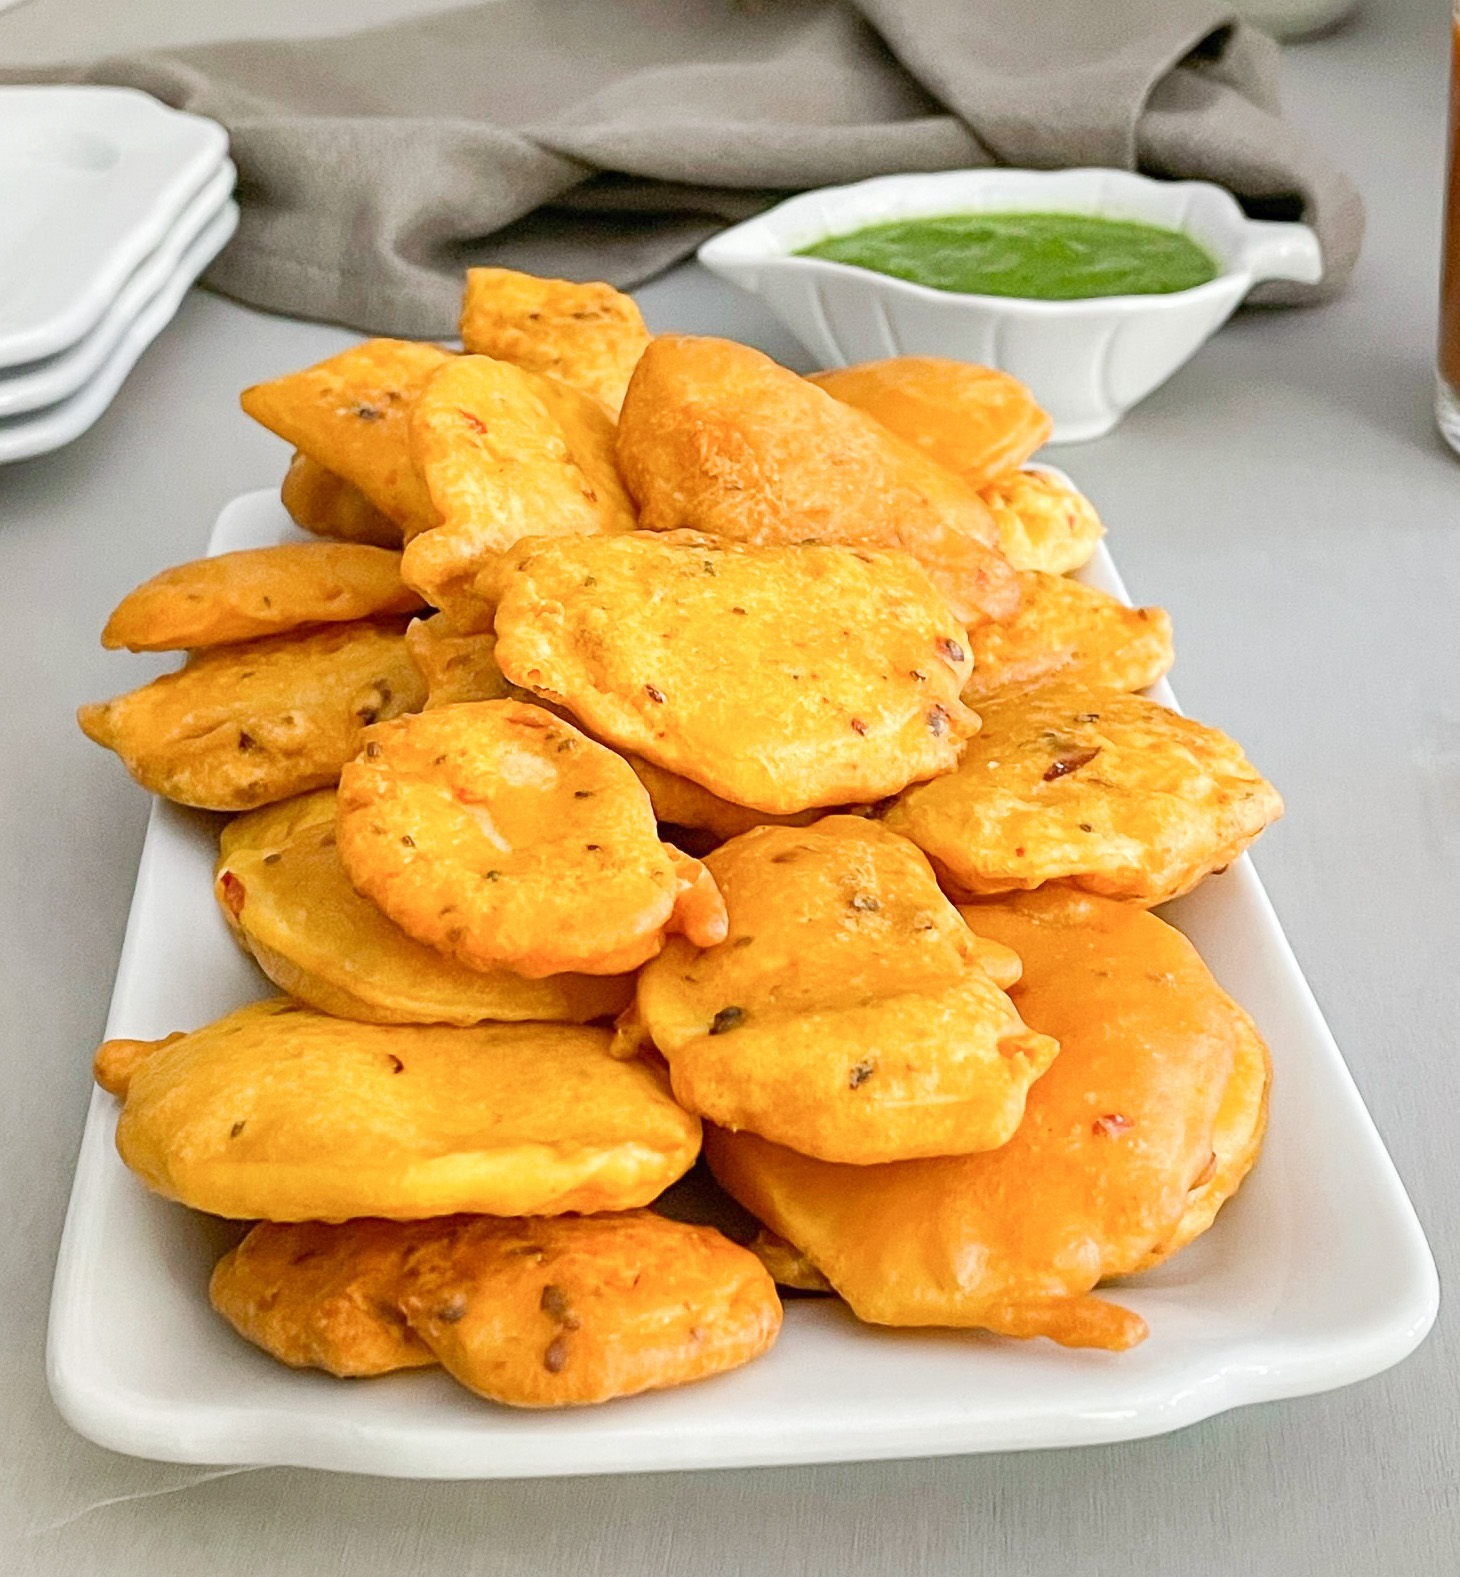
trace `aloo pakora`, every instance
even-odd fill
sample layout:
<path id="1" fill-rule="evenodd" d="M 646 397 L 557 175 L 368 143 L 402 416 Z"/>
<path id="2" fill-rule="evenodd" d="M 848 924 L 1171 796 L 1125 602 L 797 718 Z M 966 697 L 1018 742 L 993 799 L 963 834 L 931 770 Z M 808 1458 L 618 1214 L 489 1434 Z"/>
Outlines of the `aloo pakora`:
<path id="1" fill-rule="evenodd" d="M 634 991 L 631 977 L 560 974 L 530 981 L 509 970 L 477 971 L 408 936 L 348 882 L 336 845 L 336 793 L 327 789 L 238 817 L 223 831 L 214 891 L 234 934 L 274 984 L 298 1000 L 337 1017 L 377 1023 L 437 1023 L 469 1025 L 487 1021 L 588 1021 L 615 1015 L 628 1005 Z"/>
<path id="2" fill-rule="evenodd" d="M 154 1192 L 214 1215 L 249 1220 L 340 1221 L 361 1215 L 411 1221 L 461 1211 L 511 1215 L 629 1209 L 647 1204 L 692 1165 L 699 1147 L 699 1122 L 675 1104 L 658 1069 L 611 1056 L 609 1030 L 532 1022 L 459 1027 L 367 1024 L 336 1019 L 281 997 L 250 1004 L 201 1029 L 145 1047 L 124 1047 L 125 1083 L 107 1046 L 97 1056 L 123 1098 L 116 1139 L 121 1158 Z"/>
<path id="3" fill-rule="evenodd" d="M 634 1020 L 668 1061 L 675 1096 L 687 1109 L 730 1129 L 746 1129 L 810 1155 L 858 1165 L 987 1149 L 1006 1143 L 1018 1126 L 1029 1086 L 1047 1069 L 1058 1049 L 1053 1039 L 1027 1029 L 1007 996 L 980 965 L 973 938 L 915 847 L 877 824 L 835 815 L 804 829 L 759 827 L 705 856 L 727 906 L 730 934 L 722 944 L 701 950 L 678 938 L 639 977 Z"/>
<path id="4" fill-rule="evenodd" d="M 1142 698 L 1068 684 L 1053 684 L 979 702 L 983 728 L 950 776 L 908 790 L 886 812 L 886 825 L 919 844 L 957 897 L 1025 890 L 1053 881 L 1150 906 L 1177 897 L 1229 863 L 1282 811 L 1282 799 L 1227 735 Z"/>
<path id="5" fill-rule="evenodd" d="M 724 937 L 724 905 L 702 864 L 659 840 L 649 797 L 623 759 L 541 708 L 506 700 L 456 705 L 386 725 L 368 733 L 363 752 L 342 774 L 338 804 L 339 854 L 352 883 L 408 934 L 475 969 L 508 968 L 531 978 L 573 970 L 604 976 L 630 971 L 660 950 L 666 931 L 682 930 L 705 945 Z"/>
<path id="6" fill-rule="evenodd" d="M 324 542 L 280 545 L 221 554 L 168 568 L 130 592 L 112 613 L 101 636 L 103 648 L 151 651 L 196 649 L 255 640 L 311 624 L 336 623 L 412 612 L 423 606 L 420 597 L 401 582 L 399 554 L 367 545 Z"/>
<path id="7" fill-rule="evenodd" d="M 1140 1315 L 1092 1294 L 1100 1280 L 1133 1272 L 1176 1231 L 1192 1198 L 1208 1182 L 1220 1109 L 1249 1026 L 1245 1016 L 1218 987 L 1187 940 L 1152 914 L 1088 894 L 1048 890 L 964 909 L 969 925 L 1020 955 L 1025 972 L 1010 994 L 1026 1023 L 1060 1041 L 1060 1055 L 1030 1090 L 1024 1120 L 1006 1146 L 975 1155 L 857 1167 L 818 1161 L 750 1134 L 708 1130 L 705 1149 L 716 1176 L 731 1195 L 801 1252 L 865 1321 L 878 1324 L 974 1327 L 1017 1337 L 1046 1336 L 1064 1345 L 1124 1350 L 1148 1334 Z"/>
<path id="8" fill-rule="evenodd" d="M 208 1285 L 211 1305 L 245 1338 L 291 1368 L 318 1368 L 340 1377 L 364 1377 L 437 1364 L 435 1354 L 409 1326 L 398 1305 L 405 1260 L 412 1246 L 441 1229 L 436 1222 L 396 1222 L 364 1217 L 334 1225 L 317 1222 L 256 1224 L 216 1265 Z"/>
<path id="9" fill-rule="evenodd" d="M 490 1399 L 522 1408 L 593 1403 L 706 1378 L 750 1361 L 772 1345 L 781 1324 L 781 1308 L 773 1283 L 755 1256 L 709 1227 L 684 1224 L 645 1211 L 620 1214 L 523 1220 L 459 1219 L 413 1250 L 403 1279 L 400 1306 L 407 1320 L 457 1382 Z"/>
<path id="10" fill-rule="evenodd" d="M 495 637 L 489 632 L 460 634 L 446 615 L 439 613 L 413 620 L 406 630 L 406 647 L 427 687 L 426 711 L 470 701 L 516 699 L 532 702 L 537 699 L 509 682 L 495 663 Z"/>
<path id="11" fill-rule="evenodd" d="M 1019 576 L 1022 594 L 1020 610 L 1007 620 L 986 623 L 969 632 L 973 672 L 963 691 L 964 701 L 975 706 L 992 695 L 1054 681 L 1083 684 L 1093 689 L 1140 691 L 1153 684 L 1170 669 L 1174 656 L 1169 615 L 1159 607 L 1131 608 L 1103 592 L 1070 579 L 1038 571 L 1022 571 Z"/>
<path id="12" fill-rule="evenodd" d="M 240 396 L 244 411 L 328 471 L 357 488 L 371 503 L 409 536 L 437 523 L 431 500 L 412 463 L 408 439 L 408 413 L 427 379 L 451 358 L 449 353 L 430 343 L 374 338 L 311 367 L 247 389 Z"/>
<path id="13" fill-rule="evenodd" d="M 903 356 L 813 374 L 810 380 L 835 398 L 866 411 L 888 429 L 976 487 L 1022 465 L 1049 437 L 1053 424 L 1023 383 L 1000 370 L 939 357 Z"/>
<path id="14" fill-rule="evenodd" d="M 817 806 L 868 803 L 951 768 L 978 719 L 957 698 L 970 670 L 965 633 L 920 567 L 904 554 L 830 546 L 756 547 L 688 533 L 637 533 L 614 537 L 528 539 L 477 582 L 485 600 L 495 606 L 496 661 L 509 680 L 568 708 L 594 736 L 704 787 L 724 800 L 777 816 Z"/>
<path id="15" fill-rule="evenodd" d="M 402 527 L 376 507 L 357 487 L 330 471 L 302 451 L 295 450 L 281 487 L 281 502 L 295 524 L 317 536 L 399 550 L 404 541 Z"/>
<path id="16" fill-rule="evenodd" d="M 244 811 L 335 783 L 344 764 L 358 752 L 367 726 L 420 708 L 426 689 L 407 652 L 400 623 L 361 621 L 195 652 L 181 669 L 110 701 L 81 707 L 77 720 L 88 737 L 117 754 L 137 782 L 150 791 L 191 807 L 224 811 Z"/>
<path id="17" fill-rule="evenodd" d="M 693 529 L 764 547 L 809 541 L 900 549 L 919 559 L 963 623 L 1008 616 L 1017 607 L 1018 585 L 1001 553 L 990 512 L 968 484 L 853 406 L 840 402 L 753 349 L 724 340 L 662 335 L 648 346 L 635 371 L 621 412 L 617 444 L 620 468 L 648 530 Z"/>
<path id="18" fill-rule="evenodd" d="M 982 485 L 978 495 L 988 507 L 996 524 L 998 544 L 1008 563 L 1017 571 L 1037 570 L 1050 574 L 1064 574 L 1083 566 L 1093 555 L 1105 529 L 1090 500 L 1054 473 L 1038 468 L 1015 470 Z"/>
<path id="19" fill-rule="evenodd" d="M 616 416 L 630 376 L 650 337 L 634 300 L 603 282 L 578 283 L 539 277 L 506 269 L 481 267 L 468 270 L 460 326 L 465 350 L 552 376 L 599 399 Z"/>
<path id="20" fill-rule="evenodd" d="M 401 573 L 432 605 L 451 614 L 458 629 L 470 629 L 477 612 L 468 594 L 475 573 L 524 536 L 594 534 L 635 529 L 635 511 L 615 468 L 613 421 L 594 398 L 555 380 L 485 356 L 461 356 L 431 377 L 414 403 L 410 419 L 410 451 L 440 521 L 431 530 L 411 535 Z"/>

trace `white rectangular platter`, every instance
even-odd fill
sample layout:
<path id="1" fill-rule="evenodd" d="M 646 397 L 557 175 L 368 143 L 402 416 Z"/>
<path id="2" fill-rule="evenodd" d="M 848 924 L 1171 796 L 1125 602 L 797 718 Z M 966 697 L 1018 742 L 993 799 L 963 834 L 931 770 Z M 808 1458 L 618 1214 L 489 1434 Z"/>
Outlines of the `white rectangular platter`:
<path id="1" fill-rule="evenodd" d="M 1269 1137 L 1256 1171 L 1206 1236 L 1157 1271 L 1122 1284 L 1119 1298 L 1148 1319 L 1151 1337 L 1128 1354 L 1076 1351 L 964 1332 L 902 1332 L 859 1325 L 835 1299 L 791 1300 L 778 1346 L 748 1368 L 688 1387 L 580 1410 L 520 1413 L 477 1400 L 439 1373 L 417 1372 L 360 1382 L 286 1369 L 245 1343 L 207 1306 L 207 1276 L 235 1229 L 156 1198 L 125 1170 L 114 1149 L 115 1101 L 93 1094 L 56 1275 L 49 1340 L 49 1383 L 60 1411 L 80 1433 L 116 1451 L 184 1463 L 293 1465 L 404 1477 L 470 1479 L 828 1462 L 1095 1444 L 1166 1432 L 1239 1405 L 1329 1389 L 1367 1377 L 1403 1359 L 1427 1333 L 1439 1303 L 1435 1266 L 1413 1211 L 1247 858 L 1163 912 L 1192 939 L 1222 984 L 1252 1012 L 1272 1050 L 1275 1074 Z M 153 1037 L 198 1026 L 271 989 L 231 942 L 210 891 L 218 819 L 157 803 L 147 834 L 108 1024 L 108 1036 Z M 214 553 L 297 537 L 274 493 L 259 491 L 227 506 L 211 539 Z M 1082 578 L 1123 597 L 1121 582 L 1103 548 Z"/>

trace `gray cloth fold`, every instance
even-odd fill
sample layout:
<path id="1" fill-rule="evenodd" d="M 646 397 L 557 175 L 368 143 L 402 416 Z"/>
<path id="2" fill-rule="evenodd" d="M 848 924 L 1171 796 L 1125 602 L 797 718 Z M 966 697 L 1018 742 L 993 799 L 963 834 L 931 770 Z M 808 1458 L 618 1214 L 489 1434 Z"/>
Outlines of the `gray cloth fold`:
<path id="1" fill-rule="evenodd" d="M 403 336 L 454 334 L 464 267 L 482 262 L 631 287 L 683 257 L 708 236 L 797 190 L 887 173 L 1003 164 L 1039 168 L 1097 164 L 1219 182 L 1259 216 L 1301 218 L 1319 231 L 1327 268 L 1320 286 L 1267 285 L 1258 299 L 1298 303 L 1335 293 L 1351 272 L 1362 236 L 1362 205 L 1351 183 L 1279 115 L 1276 46 L 1215 0 L 503 0 L 349 36 L 302 42 L 244 42 L 112 58 L 84 66 L 5 74 L 4 80 L 66 80 L 134 86 L 226 125 L 240 172 L 241 229 L 206 277 L 220 291 L 269 310 Z"/>

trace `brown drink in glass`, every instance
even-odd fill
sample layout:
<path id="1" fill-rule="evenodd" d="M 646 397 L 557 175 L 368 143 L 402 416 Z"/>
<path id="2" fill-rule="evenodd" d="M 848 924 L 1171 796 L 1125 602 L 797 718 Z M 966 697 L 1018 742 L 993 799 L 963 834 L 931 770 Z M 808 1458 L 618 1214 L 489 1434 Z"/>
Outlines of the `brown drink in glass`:
<path id="1" fill-rule="evenodd" d="M 1455 0 L 1452 39 L 1448 172 L 1446 198 L 1446 216 L 1441 289 L 1440 334 L 1436 399 L 1436 414 L 1440 431 L 1452 448 L 1460 453 L 1460 0 Z"/>

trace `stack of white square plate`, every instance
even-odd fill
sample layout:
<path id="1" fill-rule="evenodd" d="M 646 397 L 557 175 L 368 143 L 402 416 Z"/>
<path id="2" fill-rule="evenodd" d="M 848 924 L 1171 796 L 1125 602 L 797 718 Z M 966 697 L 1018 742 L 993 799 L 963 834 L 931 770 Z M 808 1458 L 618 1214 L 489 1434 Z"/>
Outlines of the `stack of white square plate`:
<path id="1" fill-rule="evenodd" d="M 239 221 L 225 131 L 213 121 L 170 109 L 143 93 L 113 87 L 0 87 L 0 463 L 45 453 L 76 439 L 104 412 L 140 355 L 173 317 L 186 291 L 227 242 Z"/>

